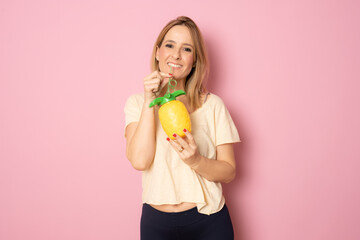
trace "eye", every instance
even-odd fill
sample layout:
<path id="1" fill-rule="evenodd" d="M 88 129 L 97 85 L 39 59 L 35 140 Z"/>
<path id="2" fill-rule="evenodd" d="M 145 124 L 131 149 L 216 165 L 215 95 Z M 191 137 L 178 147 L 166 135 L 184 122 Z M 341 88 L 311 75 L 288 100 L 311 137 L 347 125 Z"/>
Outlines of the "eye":
<path id="1" fill-rule="evenodd" d="M 166 46 L 165 47 L 169 48 L 173 48 L 173 44 L 168 43 L 164 45 Z"/>
<path id="2" fill-rule="evenodd" d="M 192 49 L 190 48 L 185 48 L 183 49 L 187 52 L 192 52 Z"/>

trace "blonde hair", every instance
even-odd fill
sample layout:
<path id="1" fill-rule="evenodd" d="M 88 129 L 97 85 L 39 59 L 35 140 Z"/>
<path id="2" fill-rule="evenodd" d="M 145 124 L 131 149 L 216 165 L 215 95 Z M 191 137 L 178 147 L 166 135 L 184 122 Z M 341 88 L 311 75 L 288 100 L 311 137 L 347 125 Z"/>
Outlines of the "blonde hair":
<path id="1" fill-rule="evenodd" d="M 193 112 L 201 106 L 201 94 L 206 92 L 205 84 L 207 80 L 209 71 L 209 64 L 207 52 L 203 38 L 199 29 L 193 20 L 185 16 L 181 16 L 171 21 L 163 28 L 158 37 L 154 45 L 153 51 L 151 59 L 151 67 L 152 71 L 159 70 L 159 63 L 156 58 L 156 53 L 158 46 L 160 49 L 165 36 L 169 30 L 173 27 L 177 25 L 181 25 L 186 26 L 189 30 L 194 43 L 194 66 L 189 74 L 186 79 L 185 88 L 187 99 Z"/>

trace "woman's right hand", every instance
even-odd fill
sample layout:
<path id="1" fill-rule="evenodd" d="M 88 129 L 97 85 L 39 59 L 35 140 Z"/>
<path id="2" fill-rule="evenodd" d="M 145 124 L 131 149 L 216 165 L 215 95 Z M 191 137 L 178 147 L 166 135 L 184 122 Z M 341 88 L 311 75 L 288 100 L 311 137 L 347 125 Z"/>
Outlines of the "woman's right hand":
<path id="1" fill-rule="evenodd" d="M 158 72 L 160 71 L 155 71 L 150 74 L 144 78 L 144 87 L 145 97 L 145 101 L 150 101 L 154 100 L 168 82 L 170 77 L 173 76 L 168 73 Z"/>

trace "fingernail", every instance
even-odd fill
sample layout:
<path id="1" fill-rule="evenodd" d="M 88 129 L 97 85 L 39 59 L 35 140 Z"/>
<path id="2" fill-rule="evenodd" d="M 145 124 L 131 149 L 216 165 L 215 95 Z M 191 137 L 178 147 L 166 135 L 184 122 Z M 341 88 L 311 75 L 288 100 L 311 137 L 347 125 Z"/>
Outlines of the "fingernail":
<path id="1" fill-rule="evenodd" d="M 171 76 L 174 74 L 170 73 L 168 74 Z"/>
<path id="2" fill-rule="evenodd" d="M 185 132 L 187 132 L 187 130 L 185 129 L 182 130 Z"/>
<path id="3" fill-rule="evenodd" d="M 176 134 L 174 132 L 173 137 L 176 137 Z"/>
<path id="4" fill-rule="evenodd" d="M 165 139 L 168 141 L 170 141 L 170 138 Z"/>

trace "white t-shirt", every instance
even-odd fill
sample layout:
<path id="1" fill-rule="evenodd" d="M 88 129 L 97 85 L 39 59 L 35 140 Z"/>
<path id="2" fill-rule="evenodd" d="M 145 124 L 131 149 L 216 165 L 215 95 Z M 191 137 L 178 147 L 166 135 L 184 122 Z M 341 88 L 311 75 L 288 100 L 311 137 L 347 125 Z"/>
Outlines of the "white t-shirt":
<path id="1" fill-rule="evenodd" d="M 225 203 L 221 183 L 210 181 L 199 175 L 186 164 L 181 159 L 166 139 L 167 135 L 162 128 L 158 116 L 158 108 L 155 108 L 156 134 L 156 151 L 153 163 L 150 168 L 142 173 L 142 184 L 143 188 L 142 201 L 144 203 L 157 205 L 168 204 L 178 204 L 184 202 L 191 202 L 197 204 L 198 213 L 209 214 L 215 213 L 221 210 Z M 241 142 L 235 125 L 228 111 L 221 98 L 213 94 L 207 96 L 207 101 L 198 109 L 190 114 L 192 129 L 192 134 L 198 146 L 199 153 L 203 156 L 216 161 L 216 146 L 223 144 L 230 143 Z M 134 94 L 128 98 L 124 108 L 125 114 L 125 128 L 130 122 L 139 122 L 144 101 L 144 94 Z"/>

